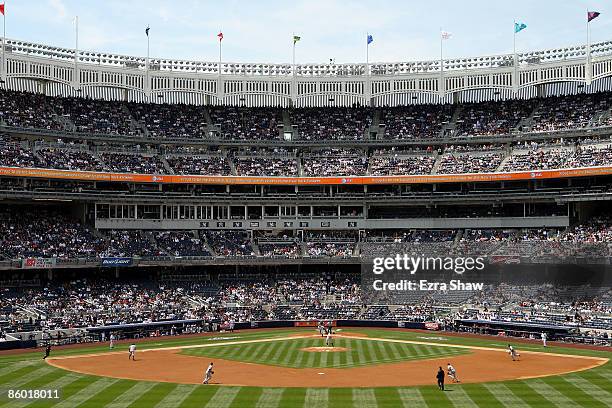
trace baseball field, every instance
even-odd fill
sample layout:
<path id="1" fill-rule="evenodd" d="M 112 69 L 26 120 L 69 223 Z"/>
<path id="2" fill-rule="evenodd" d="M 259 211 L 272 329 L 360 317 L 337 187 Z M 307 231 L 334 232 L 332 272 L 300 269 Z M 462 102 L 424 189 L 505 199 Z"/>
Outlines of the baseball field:
<path id="1" fill-rule="evenodd" d="M 256 330 L 183 337 L 146 339 L 137 343 L 136 361 L 128 361 L 127 343 L 120 343 L 112 350 L 105 344 L 74 346 L 54 349 L 47 360 L 42 359 L 42 351 L 0 353 L 0 407 L 332 407 L 598 407 L 612 407 L 612 367 L 610 351 L 553 344 L 544 349 L 540 343 L 493 337 L 461 337 L 438 333 L 397 330 L 347 328 L 337 330 L 331 347 L 314 329 Z M 447 362 L 455 366 L 460 383 L 452 383 L 447 376 L 445 392 L 437 390 L 435 376 L 439 367 L 446 369 Z M 200 384 L 209 362 L 214 362 L 214 374 L 209 385 Z M 520 359 L 513 362 L 505 350 L 509 342 L 520 352 Z M 51 398 L 37 398 L 23 390 L 48 390 Z"/>

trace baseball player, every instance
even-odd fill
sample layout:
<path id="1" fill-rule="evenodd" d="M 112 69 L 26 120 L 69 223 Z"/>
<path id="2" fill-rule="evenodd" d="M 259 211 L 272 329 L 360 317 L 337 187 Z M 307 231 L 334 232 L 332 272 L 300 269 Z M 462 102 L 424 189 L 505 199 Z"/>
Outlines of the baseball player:
<path id="1" fill-rule="evenodd" d="M 50 342 L 48 342 L 45 348 L 45 354 L 43 358 L 44 361 L 47 357 L 49 357 L 51 350 L 51 346 Z"/>
<path id="2" fill-rule="evenodd" d="M 129 347 L 129 356 L 128 358 L 134 361 L 135 361 L 135 358 L 136 346 L 133 342 Z"/>
<path id="3" fill-rule="evenodd" d="M 318 330 L 322 338 L 323 337 L 325 336 L 325 327 L 322 322 L 319 322 L 318 325 Z"/>
<path id="4" fill-rule="evenodd" d="M 454 383 L 459 383 L 460 381 L 457 376 L 456 371 L 456 369 L 450 364 L 452 363 L 448 363 L 447 366 L 447 375 L 451 378 Z"/>
<path id="5" fill-rule="evenodd" d="M 110 334 L 110 345 L 109 347 L 111 350 L 114 349 L 115 341 L 115 336 L 114 334 Z"/>
<path id="6" fill-rule="evenodd" d="M 512 359 L 512 361 L 515 361 L 519 359 L 520 355 L 514 348 L 512 345 L 508 344 L 508 352 Z"/>
<path id="7" fill-rule="evenodd" d="M 543 346 L 543 347 L 547 347 L 547 334 L 544 332 L 541 333 L 541 338 Z"/>
<path id="8" fill-rule="evenodd" d="M 208 384 L 211 379 L 213 374 L 214 374 L 213 367 L 213 362 L 211 362 L 205 372 L 205 376 L 203 382 L 203 384 Z"/>
<path id="9" fill-rule="evenodd" d="M 332 335 L 332 330 L 330 329 L 327 334 L 326 339 L 326 346 L 331 347 L 329 346 L 333 347 L 334 345 L 334 343 Z"/>

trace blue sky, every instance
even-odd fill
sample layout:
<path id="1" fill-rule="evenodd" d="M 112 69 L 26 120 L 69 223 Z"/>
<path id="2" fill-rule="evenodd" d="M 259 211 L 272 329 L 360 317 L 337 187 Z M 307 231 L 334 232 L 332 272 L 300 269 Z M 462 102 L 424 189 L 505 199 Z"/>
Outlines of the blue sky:
<path id="1" fill-rule="evenodd" d="M 296 62 L 325 62 L 334 57 L 337 63 L 365 61 L 365 42 L 368 31 L 375 37 L 370 47 L 370 61 L 404 61 L 439 58 L 439 28 L 453 33 L 453 38 L 445 42 L 445 56 L 452 57 L 485 55 L 512 52 L 512 25 L 514 19 L 525 22 L 529 27 L 517 36 L 517 50 L 550 48 L 586 42 L 586 9 L 599 11 L 603 14 L 592 23 L 592 41 L 612 40 L 612 2 L 583 0 L 453 0 L 405 1 L 377 0 L 362 1 L 318 0 L 218 0 L 214 1 L 176 0 L 6 0 L 6 37 L 68 47 L 74 47 L 74 16 L 79 15 L 79 47 L 83 49 L 134 55 L 146 55 L 146 38 L 143 30 L 149 24 L 151 28 L 151 56 L 214 61 L 218 59 L 217 32 L 224 31 L 223 60 L 241 62 L 291 62 L 291 37 L 294 32 L 302 37 L 296 52 Z"/>

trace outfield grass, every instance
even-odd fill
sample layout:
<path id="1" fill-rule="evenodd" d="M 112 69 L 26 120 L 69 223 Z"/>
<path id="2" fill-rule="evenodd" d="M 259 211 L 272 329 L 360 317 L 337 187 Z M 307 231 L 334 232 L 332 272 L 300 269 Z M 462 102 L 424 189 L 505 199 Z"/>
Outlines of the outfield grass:
<path id="1" fill-rule="evenodd" d="M 390 343 L 338 337 L 334 339 L 334 346 L 348 349 L 338 353 L 312 352 L 302 351 L 303 348 L 324 346 L 324 338 L 307 338 L 240 345 L 222 345 L 213 347 L 186 349 L 181 353 L 202 357 L 216 358 L 296 368 L 346 368 L 386 363 L 453 356 L 469 353 L 466 349 L 427 345 Z"/>
<path id="2" fill-rule="evenodd" d="M 0 389 L 17 388 L 61 388 L 63 392 L 61 401 L 10 401 L 0 396 L 0 408 L 20 408 L 57 407 L 61 408 L 84 407 L 90 408 L 107 407 L 121 408 L 178 407 L 188 408 L 193 407 L 260 407 L 264 408 L 289 407 L 408 407 L 427 408 L 450 407 L 515 408 L 538 407 L 612 407 L 612 363 L 589 370 L 567 375 L 528 380 L 462 385 L 450 385 L 448 392 L 439 392 L 435 386 L 391 388 L 347 388 L 317 389 L 264 387 L 234 387 L 189 385 L 121 380 L 83 375 L 58 369 L 45 364 L 38 353 L 0 357 Z M 503 348 L 506 342 L 495 338 L 475 339 L 447 337 L 436 333 L 428 334 L 365 329 L 352 330 L 372 336 L 433 342 Z M 138 347 L 149 348 L 231 341 L 200 339 L 155 339 Z M 579 354 L 611 358 L 612 354 L 608 352 L 552 347 L 546 350 L 557 353 Z M 220 336 L 249 339 L 286 336 L 288 331 L 272 331 Z M 53 354 L 74 354 L 106 351 L 106 346 L 79 350 L 64 350 Z M 372 357 L 382 353 L 374 351 L 368 359 L 359 360 L 366 364 L 376 363 Z M 206 352 L 221 350 L 232 346 L 206 348 Z M 534 347 L 541 350 L 539 346 L 518 345 L 519 350 Z M 274 358 L 276 351 L 270 351 L 270 358 Z M 275 358 L 282 360 L 282 350 Z M 392 355 L 393 349 L 385 349 Z M 325 364 L 330 364 L 329 356 Z M 264 344 L 278 343 L 273 341 Z"/>

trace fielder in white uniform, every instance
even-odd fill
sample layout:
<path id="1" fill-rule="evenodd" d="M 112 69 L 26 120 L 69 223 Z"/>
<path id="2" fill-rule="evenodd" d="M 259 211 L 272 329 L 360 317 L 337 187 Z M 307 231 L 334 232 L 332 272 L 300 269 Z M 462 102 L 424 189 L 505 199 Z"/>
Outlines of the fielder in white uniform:
<path id="1" fill-rule="evenodd" d="M 541 334 L 541 338 L 543 345 L 543 347 L 547 347 L 547 336 L 545 332 L 542 332 Z"/>
<path id="2" fill-rule="evenodd" d="M 205 372 L 205 376 L 203 382 L 203 384 L 208 384 L 211 379 L 212 379 L 212 375 L 214 374 L 213 367 L 213 363 L 211 362 Z"/>
<path id="3" fill-rule="evenodd" d="M 512 359 L 512 361 L 515 361 L 519 359 L 520 355 L 514 348 L 512 345 L 508 344 L 508 352 Z"/>
<path id="4" fill-rule="evenodd" d="M 453 381 L 457 383 L 461 381 L 458 379 L 456 371 L 454 367 L 449 363 L 447 365 L 447 374 Z"/>
<path id="5" fill-rule="evenodd" d="M 115 336 L 116 335 L 112 334 L 110 336 L 110 349 L 113 349 L 115 344 Z"/>
<path id="6" fill-rule="evenodd" d="M 330 330 L 329 330 L 326 337 L 326 346 L 330 346 L 333 347 L 334 345 L 334 343 L 332 335 L 332 331 Z"/>
<path id="7" fill-rule="evenodd" d="M 133 342 L 129 347 L 129 359 L 135 361 L 135 358 L 136 346 Z"/>

